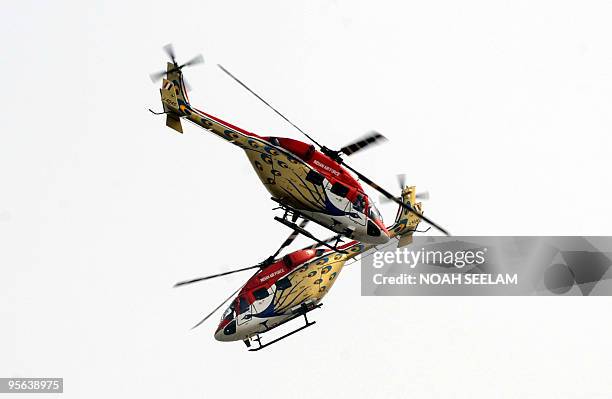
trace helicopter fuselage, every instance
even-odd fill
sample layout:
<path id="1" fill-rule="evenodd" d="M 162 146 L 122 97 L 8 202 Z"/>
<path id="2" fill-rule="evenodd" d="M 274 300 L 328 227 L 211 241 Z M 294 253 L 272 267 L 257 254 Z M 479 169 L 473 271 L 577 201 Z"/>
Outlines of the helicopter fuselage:
<path id="1" fill-rule="evenodd" d="M 347 254 L 321 249 L 310 249 L 295 251 L 285 256 L 280 260 L 262 269 L 252 277 L 248 281 L 224 313 L 214 335 L 218 341 L 234 341 L 245 340 L 268 331 L 299 315 L 304 305 L 316 306 L 330 290 L 346 261 L 372 247 L 355 241 L 342 245 Z"/>
<path id="2" fill-rule="evenodd" d="M 275 201 L 309 219 L 336 233 L 355 240 L 372 244 L 382 244 L 389 241 L 389 234 L 377 209 L 356 179 L 334 160 L 316 149 L 313 145 L 289 138 L 259 136 L 234 126 L 206 113 L 190 108 L 187 118 L 244 150 L 258 177 Z"/>

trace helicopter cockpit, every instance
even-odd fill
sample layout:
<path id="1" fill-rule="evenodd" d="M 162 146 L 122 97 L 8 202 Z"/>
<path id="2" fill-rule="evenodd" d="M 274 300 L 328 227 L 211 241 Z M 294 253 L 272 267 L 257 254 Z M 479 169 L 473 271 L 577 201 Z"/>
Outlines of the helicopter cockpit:
<path id="1" fill-rule="evenodd" d="M 371 203 L 369 209 L 369 217 L 372 219 L 377 222 L 380 221 L 382 222 L 382 217 L 379 211 L 376 207 L 374 203 Z"/>
<path id="2" fill-rule="evenodd" d="M 353 202 L 353 210 L 363 213 L 366 206 L 366 202 L 365 198 L 362 194 L 358 194 Z"/>
<path id="3" fill-rule="evenodd" d="M 248 301 L 244 296 L 240 296 L 238 299 L 234 299 L 227 309 L 224 312 L 221 319 L 221 324 L 225 321 L 230 321 L 236 317 L 236 316 L 245 312 L 249 309 L 250 305 Z"/>
<path id="4" fill-rule="evenodd" d="M 222 316 L 221 321 L 230 321 L 235 318 L 235 303 L 233 300 L 229 307 L 225 310 Z"/>

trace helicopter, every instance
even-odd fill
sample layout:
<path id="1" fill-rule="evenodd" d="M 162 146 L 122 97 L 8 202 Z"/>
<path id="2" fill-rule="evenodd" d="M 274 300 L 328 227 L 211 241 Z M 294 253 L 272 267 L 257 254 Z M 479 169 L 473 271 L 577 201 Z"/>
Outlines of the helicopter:
<path id="1" fill-rule="evenodd" d="M 243 341 L 250 351 L 258 351 L 309 327 L 317 322 L 308 320 L 308 313 L 323 306 L 321 300 L 330 290 L 347 261 L 354 260 L 358 255 L 367 256 L 365 253 L 380 246 L 353 241 L 340 245 L 336 250 L 321 248 L 320 242 L 290 253 L 277 259 L 280 252 L 294 241 L 300 232 L 295 229 L 274 254 L 258 264 L 213 275 L 177 282 L 175 288 L 248 270 L 258 269 L 245 283 L 192 328 L 200 326 L 229 301 L 231 302 L 224 312 L 214 334 L 215 339 L 222 342 Z M 398 248 L 410 244 L 421 220 L 416 213 L 399 206 L 394 224 L 387 228 L 390 237 L 398 240 Z M 302 326 L 266 343 L 262 343 L 262 336 L 272 330 L 299 317 L 303 317 L 305 322 Z M 404 186 L 400 198 L 418 212 L 422 212 L 422 203 L 416 203 L 415 186 Z M 303 229 L 309 220 L 303 219 L 299 226 Z M 253 342 L 258 343 L 257 347 L 251 348 Z M 333 236 L 329 241 L 337 238 Z"/>
<path id="2" fill-rule="evenodd" d="M 313 143 L 309 144 L 292 138 L 261 136 L 238 127 L 194 107 L 190 104 L 187 94 L 187 85 L 183 76 L 183 68 L 203 63 L 203 57 L 199 55 L 182 64 L 178 64 L 173 46 L 169 44 L 163 47 L 170 60 L 165 69 L 149 76 L 154 82 L 162 79 L 162 86 L 160 90 L 163 112 L 149 111 L 157 115 L 166 115 L 166 125 L 179 133 L 183 133 L 181 120 L 187 120 L 233 144 L 243 149 L 259 178 L 271 195 L 272 199 L 283 212 L 282 217 L 274 216 L 275 220 L 330 249 L 337 249 L 338 240 L 332 245 L 319 239 L 296 223 L 299 218 L 312 221 L 343 237 L 368 244 L 384 244 L 390 240 L 391 235 L 373 201 L 365 192 L 358 179 L 379 192 L 384 197 L 411 212 L 444 234 L 449 235 L 447 231 L 415 209 L 412 205 L 401 200 L 349 165 L 343 159 L 385 140 L 382 134 L 374 132 L 336 151 L 320 144 L 222 66 L 218 65 L 221 70 L 265 104 Z"/>

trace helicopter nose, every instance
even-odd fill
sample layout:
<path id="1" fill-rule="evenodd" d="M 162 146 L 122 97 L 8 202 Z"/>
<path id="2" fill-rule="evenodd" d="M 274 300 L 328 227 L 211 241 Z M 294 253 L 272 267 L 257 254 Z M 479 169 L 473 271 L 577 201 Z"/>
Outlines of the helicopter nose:
<path id="1" fill-rule="evenodd" d="M 387 243 L 390 239 L 389 233 L 382 223 L 377 223 L 369 219 L 367 225 L 367 231 L 368 241 L 374 244 L 382 244 Z"/>
<path id="2" fill-rule="evenodd" d="M 225 325 L 221 324 L 218 328 L 213 337 L 218 341 L 225 342 L 232 341 L 236 340 L 235 335 L 236 337 L 236 329 L 237 323 L 235 318 Z"/>

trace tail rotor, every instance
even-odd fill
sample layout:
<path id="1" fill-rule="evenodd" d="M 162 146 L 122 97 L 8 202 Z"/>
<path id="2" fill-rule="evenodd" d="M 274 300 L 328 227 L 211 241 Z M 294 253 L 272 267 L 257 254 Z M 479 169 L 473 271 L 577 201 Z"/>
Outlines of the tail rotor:
<path id="1" fill-rule="evenodd" d="M 404 190 L 406 186 L 406 174 L 397 174 L 396 177 L 400 191 Z M 423 200 L 430 200 L 430 194 L 427 190 L 422 192 L 416 193 L 416 199 Z M 394 203 L 397 202 L 390 199 L 383 195 L 379 196 L 380 203 Z M 398 197 L 400 200 L 402 199 Z"/>
<path id="2" fill-rule="evenodd" d="M 183 64 L 179 65 L 176 60 L 176 53 L 172 44 L 170 43 L 162 47 L 164 51 L 170 60 L 174 67 L 169 69 L 165 69 L 151 74 L 149 75 L 151 79 L 154 83 L 162 79 L 167 74 L 178 71 L 180 71 L 184 68 L 189 66 L 193 66 L 204 63 L 204 57 L 200 54 L 195 56 Z M 184 85 L 188 86 L 187 84 Z"/>

